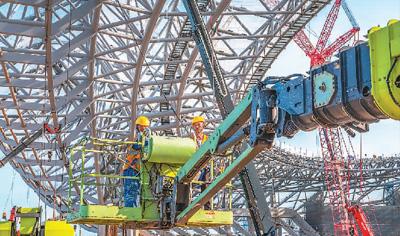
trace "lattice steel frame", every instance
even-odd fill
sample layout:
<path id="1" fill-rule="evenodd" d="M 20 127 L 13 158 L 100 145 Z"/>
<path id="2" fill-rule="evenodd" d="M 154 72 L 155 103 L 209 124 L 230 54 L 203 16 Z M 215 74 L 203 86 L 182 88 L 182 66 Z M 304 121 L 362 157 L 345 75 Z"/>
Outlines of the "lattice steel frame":
<path id="1" fill-rule="evenodd" d="M 119 0 L 1 0 L 0 5 L 0 46 L 3 53 L 0 60 L 8 69 L 0 71 L 0 112 L 0 149 L 6 154 L 25 137 L 39 129 L 47 122 L 54 126 L 62 125 L 62 133 L 53 137 L 47 135 L 35 142 L 11 162 L 12 166 L 45 203 L 52 207 L 54 198 L 61 199 L 62 205 L 60 209 L 65 213 L 68 184 L 66 167 L 68 160 L 65 150 L 83 136 L 90 136 L 115 139 L 128 139 L 133 130 L 133 121 L 137 115 L 144 114 L 151 118 L 154 131 L 170 130 L 179 136 L 186 136 L 190 130 L 190 118 L 195 115 L 204 115 L 208 121 L 207 131 L 212 131 L 221 119 L 213 97 L 213 93 L 192 38 L 180 33 L 187 17 L 180 0 Z M 251 84 L 262 78 L 275 59 L 298 31 L 330 1 L 292 0 L 283 0 L 272 9 L 263 1 L 246 1 L 248 9 L 230 0 L 212 1 L 204 14 L 223 73 L 231 93 L 237 102 Z M 275 199 L 274 206 L 301 210 L 304 202 L 310 195 L 323 189 L 321 160 L 295 156 L 278 148 L 257 157 L 257 168 L 267 199 Z M 378 191 L 387 182 L 397 184 L 398 158 L 385 160 L 369 160 L 364 173 L 366 192 Z M 87 202 L 106 203 L 110 201 L 106 196 L 107 189 L 100 187 L 86 187 Z M 86 168 L 107 173 L 115 170 L 97 157 L 85 163 Z M 187 41 L 187 47 L 181 55 L 171 60 L 174 46 Z M 235 208 L 246 208 L 241 191 L 238 187 L 235 194 Z M 173 63 L 178 65 L 174 78 L 164 79 L 167 65 Z M 163 84 L 171 88 L 168 95 L 159 95 Z M 274 192 L 288 193 L 283 199 L 272 198 Z M 160 104 L 169 103 L 169 110 L 160 111 Z M 239 224 L 235 223 L 234 230 L 242 232 Z M 167 118 L 171 123 L 162 125 L 161 120 Z M 203 229 L 192 229 L 199 233 L 208 233 Z M 77 170 L 82 163 L 76 162 L 73 168 Z M 183 233 L 183 229 L 175 229 L 176 233 Z M 97 178 L 95 182 L 100 183 L 104 180 Z M 54 153 L 49 160 L 49 152 Z M 124 14 L 130 18 L 125 20 Z"/>

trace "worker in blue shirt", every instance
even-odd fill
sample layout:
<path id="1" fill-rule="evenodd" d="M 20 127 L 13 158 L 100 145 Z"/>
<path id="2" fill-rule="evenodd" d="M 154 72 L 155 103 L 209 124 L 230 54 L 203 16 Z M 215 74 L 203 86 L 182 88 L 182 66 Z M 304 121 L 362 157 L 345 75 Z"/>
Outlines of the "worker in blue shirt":
<path id="1" fill-rule="evenodd" d="M 122 171 L 124 176 L 129 177 L 140 177 L 140 165 L 141 151 L 142 147 L 148 144 L 151 133 L 150 127 L 150 122 L 148 118 L 144 116 L 139 116 L 136 120 L 135 124 L 136 126 L 136 136 L 134 139 L 135 143 L 128 148 L 127 153 L 126 162 L 123 167 Z M 140 190 L 140 179 L 130 179 L 126 178 L 128 179 L 124 179 L 124 207 L 138 207 L 138 198 Z"/>

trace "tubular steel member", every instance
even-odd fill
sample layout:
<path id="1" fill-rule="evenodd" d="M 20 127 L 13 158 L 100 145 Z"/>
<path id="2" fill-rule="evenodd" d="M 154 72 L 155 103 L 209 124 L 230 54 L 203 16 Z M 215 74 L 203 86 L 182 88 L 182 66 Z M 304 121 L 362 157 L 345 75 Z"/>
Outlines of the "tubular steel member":
<path id="1" fill-rule="evenodd" d="M 205 26 L 203 21 L 198 7 L 196 1 L 192 1 L 184 0 L 183 3 L 185 7 L 189 17 L 192 24 L 192 34 L 200 53 L 203 62 L 206 69 L 207 75 L 209 78 L 213 78 L 211 82 L 216 95 L 216 99 L 222 115 L 224 117 L 229 114 L 233 107 L 233 103 L 229 92 L 222 74 L 221 68 L 215 54 L 212 43 Z"/>
<path id="2" fill-rule="evenodd" d="M 2 159 L 0 161 L 0 168 L 7 164 L 12 159 L 23 151 L 36 140 L 40 138 L 43 134 L 44 133 L 55 134 L 60 132 L 61 131 L 61 127 L 54 128 L 54 129 L 50 127 L 48 123 L 45 123 L 42 128 L 39 129 L 31 135 L 21 140 L 17 146 Z"/>
<path id="3" fill-rule="evenodd" d="M 201 17 L 200 10 L 202 9 L 199 5 L 202 1 L 191 1 L 185 0 L 183 2 L 192 26 L 192 34 L 200 53 L 208 77 L 213 88 L 216 99 L 222 118 L 226 118 L 231 113 L 234 108 L 233 101 L 231 97 L 214 50 L 210 36 Z M 254 170 L 255 168 L 254 163 L 250 162 L 243 170 L 240 174 L 240 178 L 255 228 L 257 236 L 268 233 L 268 235 L 273 235 L 275 230 L 270 211 L 266 202 L 264 199 L 257 199 L 263 195 L 260 182 L 257 175 L 249 175 L 249 169 Z M 221 148 L 225 150 L 235 144 L 235 140 L 240 140 L 245 133 L 239 129 L 234 135 L 235 136 L 234 140 L 229 136 L 226 137 L 232 140 L 227 142 L 230 146 L 222 146 Z M 185 185 L 180 185 L 180 189 L 185 187 Z M 209 162 L 207 161 L 203 163 L 203 166 Z M 230 0 L 224 2 L 229 4 Z"/>
<path id="4" fill-rule="evenodd" d="M 20 153 L 31 144 L 36 140 L 42 136 L 43 132 L 43 128 L 40 128 L 40 129 L 30 136 L 20 141 L 20 143 L 10 152 L 2 159 L 0 161 L 0 168 L 4 166 L 11 160 Z"/>
<path id="5" fill-rule="evenodd" d="M 216 154 L 241 141 L 245 148 L 226 170 L 223 175 L 221 175 L 183 211 L 178 213 L 177 222 L 183 224 L 206 202 L 218 191 L 219 186 L 223 185 L 242 170 L 249 161 L 262 150 L 271 147 L 275 136 L 293 137 L 300 130 L 309 131 L 318 127 L 333 128 L 338 126 L 365 132 L 369 129 L 361 129 L 359 124 L 369 124 L 384 119 L 390 118 L 399 120 L 400 107 L 392 106 L 399 94 L 396 89 L 397 85 L 396 81 L 400 75 L 399 69 L 396 64 L 398 52 L 396 48 L 400 43 L 400 37 L 394 35 L 392 40 L 374 39 L 370 43 L 387 45 L 383 48 L 393 48 L 390 53 L 384 54 L 386 59 L 390 58 L 393 62 L 391 66 L 386 67 L 388 76 L 386 90 L 377 90 L 371 94 L 370 90 L 381 80 L 375 76 L 377 68 L 371 67 L 370 56 L 370 50 L 367 43 L 362 43 L 358 45 L 340 53 L 339 60 L 312 70 L 309 77 L 301 75 L 295 75 L 288 77 L 270 77 L 253 88 L 220 125 L 203 145 L 179 171 L 177 177 L 177 184 L 190 182 L 198 171 Z M 384 28 L 382 32 L 388 31 L 390 35 L 399 30 L 400 26 L 398 22 L 391 21 L 388 27 Z M 379 100 L 384 96 L 393 98 L 389 101 Z M 383 113 L 389 108 L 393 108 L 391 112 Z M 245 132 L 249 123 L 251 128 Z"/>

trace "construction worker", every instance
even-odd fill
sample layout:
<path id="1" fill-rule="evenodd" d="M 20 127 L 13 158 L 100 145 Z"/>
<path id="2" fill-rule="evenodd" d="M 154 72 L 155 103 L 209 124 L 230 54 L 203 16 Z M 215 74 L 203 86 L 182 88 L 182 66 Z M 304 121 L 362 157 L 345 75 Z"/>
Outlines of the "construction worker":
<path id="1" fill-rule="evenodd" d="M 126 162 L 123 167 L 123 176 L 130 177 L 140 177 L 140 163 L 141 153 L 142 147 L 148 145 L 149 139 L 151 135 L 151 131 L 149 127 L 150 126 L 150 122 L 148 118 L 144 116 L 140 116 L 135 120 L 136 130 L 136 134 L 134 138 L 135 143 L 128 148 L 127 153 L 127 158 Z M 138 207 L 138 202 L 137 204 L 140 188 L 140 179 L 124 179 L 124 207 Z"/>
<path id="2" fill-rule="evenodd" d="M 201 116 L 197 116 L 192 119 L 192 127 L 194 131 L 195 132 L 191 134 L 191 138 L 196 142 L 198 149 L 208 138 L 208 137 L 205 133 L 204 135 L 205 119 Z M 198 179 L 200 181 L 205 182 L 209 181 L 209 167 L 206 167 L 201 170 L 200 175 Z M 209 210 L 211 205 L 208 201 L 204 206 L 204 210 Z M 201 192 L 202 192 L 206 189 L 207 185 L 206 183 L 205 183 L 201 185 Z"/>
<path id="3" fill-rule="evenodd" d="M 207 140 L 208 136 L 203 133 L 204 132 L 205 120 L 202 116 L 197 116 L 192 119 L 192 127 L 194 131 L 195 132 L 191 134 L 191 138 L 196 142 L 197 146 L 198 147 L 199 147 Z"/>
<path id="4" fill-rule="evenodd" d="M 10 214 L 9 221 L 14 222 L 16 220 L 16 216 L 17 206 L 14 206 L 11 210 Z"/>

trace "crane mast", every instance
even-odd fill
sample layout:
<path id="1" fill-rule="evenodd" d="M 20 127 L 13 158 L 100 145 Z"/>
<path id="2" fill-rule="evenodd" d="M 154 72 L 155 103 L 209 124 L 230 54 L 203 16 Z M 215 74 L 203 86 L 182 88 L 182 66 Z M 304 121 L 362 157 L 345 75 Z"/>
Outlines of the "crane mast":
<path id="1" fill-rule="evenodd" d="M 350 188 L 350 174 L 348 173 L 349 165 L 351 161 L 349 156 L 345 157 L 344 153 L 350 153 L 342 148 L 347 148 L 342 142 L 340 128 L 320 128 L 319 133 L 322 157 L 324 161 L 325 181 L 332 214 L 334 229 L 334 235 L 340 236 L 345 235 L 351 236 L 358 235 L 356 224 L 364 236 L 373 236 L 374 234 L 372 228 L 364 211 L 359 205 L 351 203 L 349 198 Z"/>

